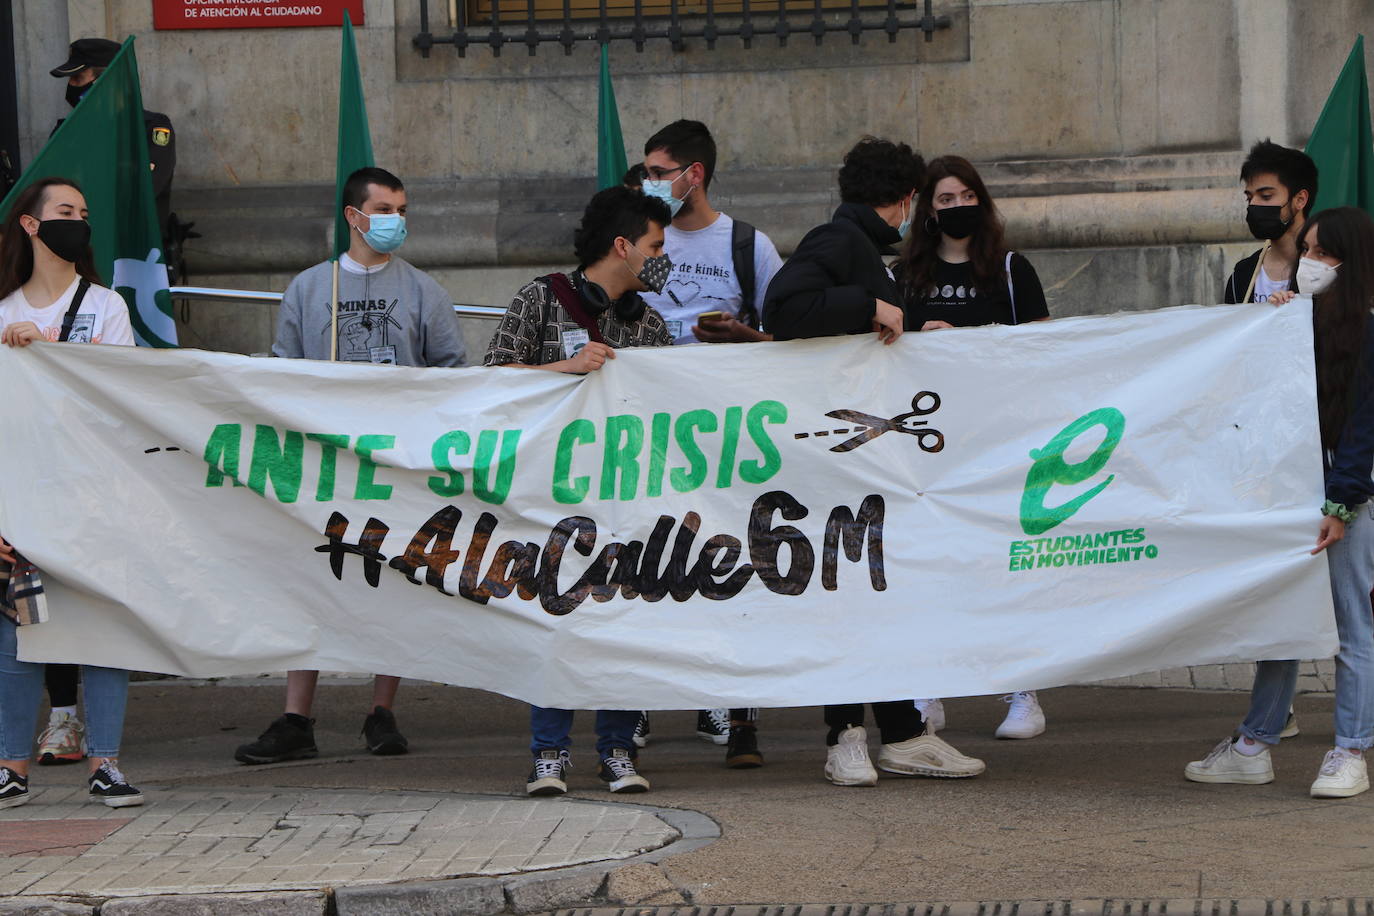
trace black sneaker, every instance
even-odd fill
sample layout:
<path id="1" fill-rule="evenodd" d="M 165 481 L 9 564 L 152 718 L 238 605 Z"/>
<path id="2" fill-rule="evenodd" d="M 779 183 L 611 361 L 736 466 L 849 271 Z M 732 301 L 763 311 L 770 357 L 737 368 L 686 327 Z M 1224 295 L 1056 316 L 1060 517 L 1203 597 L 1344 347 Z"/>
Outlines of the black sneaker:
<path id="1" fill-rule="evenodd" d="M 234 756 L 237 761 L 247 764 L 265 764 L 294 759 L 315 758 L 318 754 L 313 735 L 314 720 L 295 717 L 306 722 L 304 726 L 293 721 L 291 717 L 284 715 L 271 723 L 255 742 L 239 746 Z"/>
<path id="2" fill-rule="evenodd" d="M 640 748 L 647 746 L 650 738 L 650 723 L 648 711 L 640 711 L 632 736 L 633 743 Z"/>
<path id="3" fill-rule="evenodd" d="M 571 767 L 569 755 L 565 749 L 549 749 L 541 751 L 534 759 L 533 767 L 527 780 L 527 794 L 534 796 L 556 796 L 565 794 L 567 789 L 565 778 L 567 772 Z"/>
<path id="4" fill-rule="evenodd" d="M 113 761 L 107 760 L 88 778 L 90 797 L 94 800 L 98 800 L 108 807 L 117 808 L 143 805 L 144 798 L 141 792 L 129 784 Z"/>
<path id="5" fill-rule="evenodd" d="M 30 799 L 27 778 L 6 767 L 0 767 L 0 808 L 15 807 L 27 803 Z"/>
<path id="6" fill-rule="evenodd" d="M 613 793 L 638 793 L 649 791 L 649 781 L 637 773 L 634 761 L 629 751 L 623 748 L 613 748 L 610 755 L 602 758 L 598 771 L 598 777 L 608 783 L 608 789 Z"/>
<path id="7" fill-rule="evenodd" d="M 763 765 L 763 757 L 758 748 L 755 725 L 735 725 L 730 727 L 726 757 L 726 767 L 739 769 L 759 767 Z"/>
<path id="8" fill-rule="evenodd" d="M 399 733 L 394 715 L 389 709 L 378 706 L 366 717 L 362 730 L 368 750 L 374 755 L 385 756 L 405 754 L 408 750 L 408 740 Z"/>
<path id="9" fill-rule="evenodd" d="M 729 710 L 723 709 L 700 710 L 698 714 L 697 727 L 697 736 L 718 745 L 726 745 L 729 739 L 730 725 Z"/>

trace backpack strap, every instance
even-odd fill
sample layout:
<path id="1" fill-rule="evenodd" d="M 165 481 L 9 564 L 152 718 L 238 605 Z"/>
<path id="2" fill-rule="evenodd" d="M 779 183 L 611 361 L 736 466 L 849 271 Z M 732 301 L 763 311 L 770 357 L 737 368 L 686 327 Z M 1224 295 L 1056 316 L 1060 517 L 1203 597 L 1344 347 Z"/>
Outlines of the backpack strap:
<path id="1" fill-rule="evenodd" d="M 541 278 L 546 282 L 564 309 L 577 324 L 587 331 L 591 340 L 605 344 L 606 342 L 596 322 L 588 312 L 582 302 L 580 294 L 576 291 L 568 277 L 561 273 L 554 273 Z"/>
<path id="2" fill-rule="evenodd" d="M 731 250 L 734 273 L 740 287 L 742 299 L 739 318 L 744 323 L 755 329 L 759 329 L 759 316 L 755 307 L 756 291 L 755 256 L 755 243 L 756 229 L 749 223 L 734 218 L 732 228 Z"/>
<path id="3" fill-rule="evenodd" d="M 64 316 L 58 342 L 68 342 L 77 314 L 85 295 L 91 286 L 90 281 L 82 277 L 74 294 L 70 305 Z"/>
<path id="4" fill-rule="evenodd" d="M 1012 280 L 1011 267 L 1013 252 L 1009 251 L 1006 254 L 1004 267 L 1011 308 L 1012 324 L 1015 325 L 1019 323 L 1017 318 L 1015 300 L 1014 284 Z"/>

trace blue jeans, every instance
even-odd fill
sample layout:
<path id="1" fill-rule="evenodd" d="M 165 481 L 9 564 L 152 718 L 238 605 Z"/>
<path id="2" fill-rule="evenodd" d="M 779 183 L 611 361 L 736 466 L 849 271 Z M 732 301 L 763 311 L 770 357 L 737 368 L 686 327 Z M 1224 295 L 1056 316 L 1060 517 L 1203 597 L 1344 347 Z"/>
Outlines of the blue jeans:
<path id="1" fill-rule="evenodd" d="M 559 750 L 568 749 L 571 743 L 569 734 L 574 720 L 574 710 L 538 707 L 531 705 L 531 753 L 537 756 L 542 750 Z M 597 736 L 596 750 L 601 757 L 609 756 L 614 748 L 623 748 L 635 757 L 636 748 L 633 742 L 633 732 L 639 716 L 639 711 L 597 710 L 595 728 Z"/>
<path id="2" fill-rule="evenodd" d="M 17 661 L 17 626 L 7 618 L 0 617 L 0 759 L 25 760 L 31 758 L 44 686 L 44 664 Z M 85 713 L 88 755 L 92 757 L 118 757 L 125 713 L 129 674 L 127 670 L 88 666 L 83 666 Z"/>
<path id="3" fill-rule="evenodd" d="M 1374 503 L 1367 503 L 1356 509 L 1356 519 L 1346 526 L 1345 538 L 1326 550 L 1340 647 L 1336 658 L 1335 721 L 1335 742 L 1338 747 L 1364 750 L 1374 746 L 1374 613 L 1371 609 L 1371 589 L 1374 585 Z M 1241 734 L 1268 745 L 1277 744 L 1296 690 L 1298 660 L 1260 661 L 1252 689 L 1250 712 L 1239 730 Z"/>

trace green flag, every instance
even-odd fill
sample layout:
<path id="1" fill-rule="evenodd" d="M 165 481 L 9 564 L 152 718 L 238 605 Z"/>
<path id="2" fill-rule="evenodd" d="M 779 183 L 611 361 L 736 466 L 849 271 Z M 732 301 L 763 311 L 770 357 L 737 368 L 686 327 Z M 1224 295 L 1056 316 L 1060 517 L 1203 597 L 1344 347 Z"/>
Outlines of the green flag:
<path id="1" fill-rule="evenodd" d="M 598 190 L 621 184 L 628 167 L 623 138 L 610 74 L 607 45 L 602 43 L 600 51 L 600 75 L 599 79 L 597 179 Z"/>
<path id="2" fill-rule="evenodd" d="M 101 278 L 125 298 L 138 344 L 146 346 L 176 347 L 177 339 L 151 177 L 134 40 L 132 36 L 31 163 L 0 205 L 0 212 L 6 213 L 20 190 L 45 176 L 71 179 L 81 187 L 88 206 L 95 263 Z"/>
<path id="3" fill-rule="evenodd" d="M 335 226 L 333 259 L 348 249 L 350 242 L 350 228 L 343 215 L 343 189 L 349 175 L 358 169 L 375 165 L 353 30 L 349 12 L 345 9 L 342 30 L 342 37 L 336 169 Z"/>
<path id="4" fill-rule="evenodd" d="M 1363 36 L 1359 35 L 1315 124 L 1305 151 L 1318 166 L 1319 190 L 1313 212 L 1337 206 L 1356 206 L 1374 215 L 1374 137 L 1371 132 L 1370 99 L 1365 69 Z"/>

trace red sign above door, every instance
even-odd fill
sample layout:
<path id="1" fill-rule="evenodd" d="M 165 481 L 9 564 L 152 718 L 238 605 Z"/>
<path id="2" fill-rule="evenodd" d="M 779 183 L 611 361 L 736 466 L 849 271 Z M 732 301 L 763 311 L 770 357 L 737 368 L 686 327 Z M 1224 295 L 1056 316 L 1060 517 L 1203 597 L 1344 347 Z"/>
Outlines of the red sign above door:
<path id="1" fill-rule="evenodd" d="M 336 26 L 343 23 L 343 12 L 347 9 L 354 25 L 362 25 L 364 20 L 364 0 L 256 0 L 153 0 L 154 29 L 183 29 Z"/>

